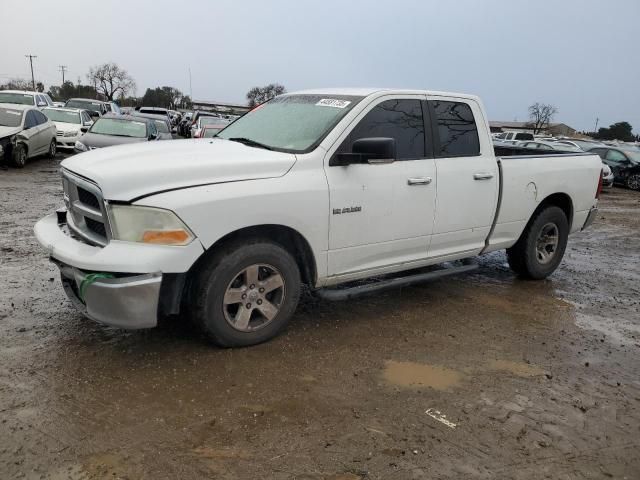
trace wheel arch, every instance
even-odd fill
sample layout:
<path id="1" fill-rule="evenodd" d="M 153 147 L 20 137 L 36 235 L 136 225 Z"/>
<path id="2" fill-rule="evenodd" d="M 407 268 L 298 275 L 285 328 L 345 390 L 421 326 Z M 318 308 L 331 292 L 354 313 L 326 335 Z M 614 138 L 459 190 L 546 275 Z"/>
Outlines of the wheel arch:
<path id="1" fill-rule="evenodd" d="M 567 194 L 562 192 L 558 192 L 549 195 L 543 199 L 532 214 L 528 223 L 543 209 L 549 206 L 557 206 L 566 214 L 570 230 L 573 222 L 574 208 L 572 198 Z"/>
<path id="2" fill-rule="evenodd" d="M 220 238 L 209 247 L 206 250 L 194 264 L 190 271 L 196 268 L 224 245 L 230 242 L 236 241 L 243 238 L 261 238 L 272 241 L 277 244 L 283 247 L 293 255 L 300 270 L 302 281 L 310 286 L 314 286 L 317 278 L 317 267 L 312 248 L 306 238 L 296 230 L 287 226 L 276 224 L 261 224 L 242 228 L 229 233 Z"/>

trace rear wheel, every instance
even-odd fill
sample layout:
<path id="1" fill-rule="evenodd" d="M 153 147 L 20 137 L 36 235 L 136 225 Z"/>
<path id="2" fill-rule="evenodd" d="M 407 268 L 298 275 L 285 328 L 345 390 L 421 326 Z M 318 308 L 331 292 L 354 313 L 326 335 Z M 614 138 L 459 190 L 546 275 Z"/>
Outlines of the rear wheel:
<path id="1" fill-rule="evenodd" d="M 211 257 L 196 273 L 193 280 L 192 315 L 194 319 L 209 337 L 217 344 L 224 347 L 247 346 L 263 342 L 274 337 L 285 327 L 296 308 L 300 293 L 300 275 L 295 259 L 282 246 L 263 240 L 256 240 L 229 244 Z"/>
<path id="2" fill-rule="evenodd" d="M 562 259 L 566 248 L 569 230 L 568 220 L 563 210 L 555 206 L 549 206 L 539 211 L 529 223 L 516 244 L 507 250 L 507 256 L 509 264 L 512 270 L 522 277 L 532 279 L 544 279 L 556 270 Z"/>
<path id="3" fill-rule="evenodd" d="M 626 186 L 631 189 L 636 190 L 640 190 L 640 173 L 636 173 L 628 176 L 626 180 Z"/>
<path id="4" fill-rule="evenodd" d="M 13 165 L 18 168 L 22 168 L 26 165 L 27 157 L 27 150 L 23 144 L 17 144 L 13 150 Z"/>
<path id="5" fill-rule="evenodd" d="M 57 151 L 57 145 L 55 137 L 51 142 L 49 148 L 47 155 L 48 158 L 55 158 Z"/>

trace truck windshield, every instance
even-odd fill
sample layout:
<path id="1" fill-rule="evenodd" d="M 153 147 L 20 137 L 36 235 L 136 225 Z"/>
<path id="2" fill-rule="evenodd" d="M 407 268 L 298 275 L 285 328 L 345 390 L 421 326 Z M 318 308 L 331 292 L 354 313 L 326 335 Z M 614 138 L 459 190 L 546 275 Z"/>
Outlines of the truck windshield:
<path id="1" fill-rule="evenodd" d="M 274 150 L 296 153 L 305 153 L 314 149 L 330 131 L 363 97 L 339 95 L 286 95 L 278 97 L 254 109 L 221 131 L 217 136 L 226 139 L 241 139 L 247 143 L 260 144 Z"/>

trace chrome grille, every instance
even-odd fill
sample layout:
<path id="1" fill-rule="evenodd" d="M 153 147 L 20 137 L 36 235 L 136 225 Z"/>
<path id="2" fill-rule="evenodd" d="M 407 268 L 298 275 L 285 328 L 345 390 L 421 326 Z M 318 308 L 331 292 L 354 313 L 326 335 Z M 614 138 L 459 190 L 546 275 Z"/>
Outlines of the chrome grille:
<path id="1" fill-rule="evenodd" d="M 110 238 L 110 233 L 105 206 L 100 189 L 93 183 L 63 169 L 62 173 L 65 204 L 67 208 L 67 223 L 70 230 L 78 237 L 87 243 L 94 245 L 105 246 Z"/>
<path id="2" fill-rule="evenodd" d="M 61 136 L 63 136 L 64 132 L 59 130 L 56 133 L 56 135 L 60 137 Z"/>

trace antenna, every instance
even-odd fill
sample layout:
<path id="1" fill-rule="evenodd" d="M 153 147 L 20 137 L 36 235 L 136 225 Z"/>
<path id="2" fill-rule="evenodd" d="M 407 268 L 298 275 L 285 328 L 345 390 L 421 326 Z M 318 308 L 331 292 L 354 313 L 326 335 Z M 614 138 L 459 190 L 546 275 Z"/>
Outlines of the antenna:
<path id="1" fill-rule="evenodd" d="M 66 65 L 60 65 L 59 67 L 59 71 L 61 71 L 62 75 L 62 85 L 64 85 L 65 81 L 65 73 L 68 68 Z"/>

